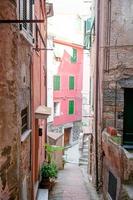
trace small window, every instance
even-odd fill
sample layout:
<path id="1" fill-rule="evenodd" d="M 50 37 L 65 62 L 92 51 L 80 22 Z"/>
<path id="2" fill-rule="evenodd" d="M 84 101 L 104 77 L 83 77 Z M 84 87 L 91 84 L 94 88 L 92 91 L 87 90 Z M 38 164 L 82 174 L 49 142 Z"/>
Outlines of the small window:
<path id="1" fill-rule="evenodd" d="M 60 103 L 58 102 L 54 102 L 54 116 L 59 116 L 60 114 Z"/>
<path id="2" fill-rule="evenodd" d="M 69 113 L 70 115 L 74 114 L 74 102 L 75 101 L 71 100 L 69 102 Z"/>
<path id="3" fill-rule="evenodd" d="M 54 83 L 54 90 L 57 91 L 55 90 L 60 90 L 60 76 L 54 76 L 53 85 Z"/>
<path id="4" fill-rule="evenodd" d="M 77 61 L 77 49 L 73 49 L 73 55 L 71 57 L 71 61 L 72 63 L 76 63 Z"/>
<path id="5" fill-rule="evenodd" d="M 28 128 L 28 107 L 24 108 L 21 112 L 21 134 L 23 134 Z"/>
<path id="6" fill-rule="evenodd" d="M 20 19 L 23 20 L 32 20 L 33 16 L 33 0 L 21 0 L 20 3 L 19 8 L 20 6 Z M 20 28 L 21 30 L 25 30 L 26 32 L 32 36 L 33 34 L 33 24 L 31 23 L 22 23 L 21 25 L 20 23 Z"/>
<path id="7" fill-rule="evenodd" d="M 69 78 L 69 89 L 72 90 L 74 89 L 74 78 L 75 77 L 71 76 Z"/>

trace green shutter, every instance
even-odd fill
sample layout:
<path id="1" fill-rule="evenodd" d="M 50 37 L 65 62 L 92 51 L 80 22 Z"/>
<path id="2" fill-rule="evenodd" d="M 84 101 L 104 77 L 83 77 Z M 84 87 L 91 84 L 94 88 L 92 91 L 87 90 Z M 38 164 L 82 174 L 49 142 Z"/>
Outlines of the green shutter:
<path id="1" fill-rule="evenodd" d="M 77 49 L 73 49 L 73 56 L 71 58 L 71 62 L 73 63 L 77 62 Z"/>
<path id="2" fill-rule="evenodd" d="M 69 78 L 69 89 L 72 90 L 74 89 L 74 78 L 75 77 L 71 76 Z"/>
<path id="3" fill-rule="evenodd" d="M 54 84 L 53 82 L 54 86 L 54 90 L 60 90 L 60 76 L 54 76 L 54 82 L 53 80 Z"/>
<path id="4" fill-rule="evenodd" d="M 71 100 L 69 102 L 69 114 L 74 114 L 74 102 L 75 101 Z"/>

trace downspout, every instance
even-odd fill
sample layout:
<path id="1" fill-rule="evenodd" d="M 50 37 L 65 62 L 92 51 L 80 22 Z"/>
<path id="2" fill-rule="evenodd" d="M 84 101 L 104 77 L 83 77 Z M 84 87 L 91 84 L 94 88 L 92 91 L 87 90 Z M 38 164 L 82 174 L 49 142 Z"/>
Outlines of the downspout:
<path id="1" fill-rule="evenodd" d="M 45 96 L 46 94 L 45 100 L 45 104 L 47 108 L 47 49 L 45 52 L 45 66 L 44 70 L 45 74 Z M 45 39 L 46 49 L 47 47 L 47 22 L 46 7 L 46 1 L 44 1 L 45 7 L 44 16 L 46 20 L 45 24 L 46 22 L 46 27 L 45 25 L 46 29 L 46 34 Z M 46 126 L 45 133 L 45 143 L 47 143 L 47 118 L 46 121 L 45 128 Z M 45 152 L 45 159 L 46 157 L 46 150 Z"/>
<path id="2" fill-rule="evenodd" d="M 97 0 L 97 6 L 96 13 L 97 11 L 96 22 L 97 22 L 96 27 L 96 86 L 95 90 L 96 88 L 96 92 L 95 96 L 96 94 L 95 105 L 95 162 L 96 178 L 95 183 L 96 181 L 96 189 L 98 192 L 99 188 L 99 180 L 98 175 L 99 177 L 98 168 L 98 123 L 97 125 L 98 119 L 98 94 L 99 90 L 98 92 L 99 75 L 99 31 L 100 15 L 100 0 Z"/>
<path id="3" fill-rule="evenodd" d="M 32 95 L 33 97 L 33 81 L 32 83 L 33 79 L 33 60 L 32 62 L 33 51 L 30 56 L 30 127 L 32 130 L 32 122 L 33 102 Z M 33 135 L 31 131 L 30 136 L 30 163 L 31 177 L 31 181 L 32 179 L 31 184 L 31 189 L 32 193 L 31 195 L 33 199 L 33 157 L 32 159 L 33 153 L 33 143 L 32 139 Z"/>

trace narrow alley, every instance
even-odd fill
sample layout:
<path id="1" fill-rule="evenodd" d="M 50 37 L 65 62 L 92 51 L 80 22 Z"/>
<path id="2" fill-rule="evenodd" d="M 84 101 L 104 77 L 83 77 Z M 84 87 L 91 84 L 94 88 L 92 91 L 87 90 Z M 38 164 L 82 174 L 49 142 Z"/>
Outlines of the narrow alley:
<path id="1" fill-rule="evenodd" d="M 65 165 L 64 170 L 60 170 L 58 174 L 58 177 L 56 182 L 55 185 L 51 191 L 49 195 L 49 200 L 77 200 L 75 199 L 82 200 L 97 200 L 99 199 L 94 189 L 87 179 L 86 168 L 85 166 L 80 167 L 78 164 L 79 154 L 78 147 L 79 147 L 78 143 L 67 150 L 66 154 L 66 158 L 67 162 Z"/>
<path id="2" fill-rule="evenodd" d="M 0 200 L 121 200 L 133 200 L 133 0 L 0 0 Z"/>

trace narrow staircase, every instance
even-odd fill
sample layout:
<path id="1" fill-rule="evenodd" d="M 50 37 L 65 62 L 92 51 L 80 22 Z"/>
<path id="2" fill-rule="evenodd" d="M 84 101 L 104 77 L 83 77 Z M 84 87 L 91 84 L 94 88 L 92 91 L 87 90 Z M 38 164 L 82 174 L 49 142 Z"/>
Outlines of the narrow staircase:
<path id="1" fill-rule="evenodd" d="M 88 135 L 85 135 L 83 138 L 82 147 L 81 151 L 81 155 L 79 159 L 79 165 L 83 165 L 87 166 L 88 164 Z"/>

